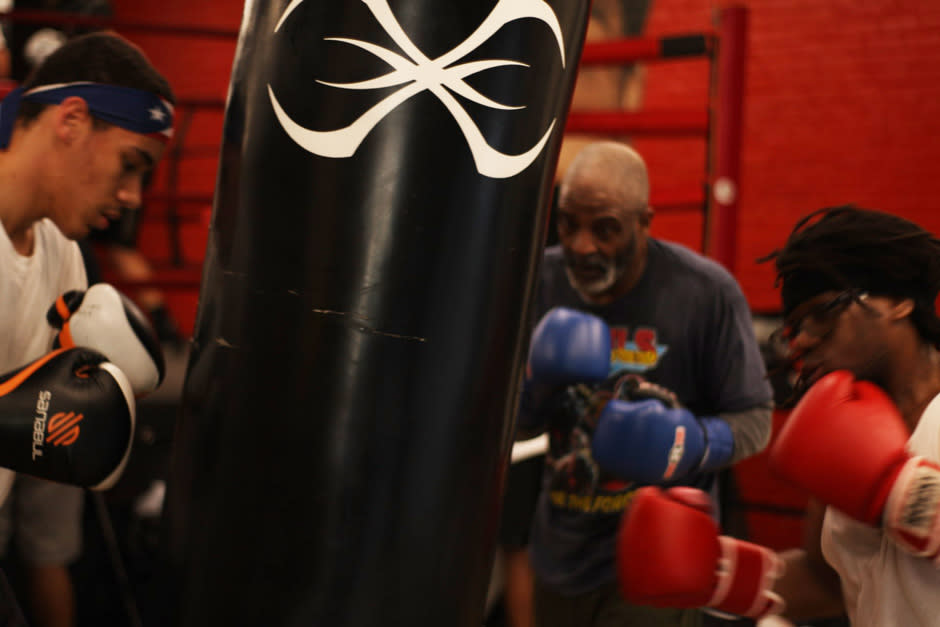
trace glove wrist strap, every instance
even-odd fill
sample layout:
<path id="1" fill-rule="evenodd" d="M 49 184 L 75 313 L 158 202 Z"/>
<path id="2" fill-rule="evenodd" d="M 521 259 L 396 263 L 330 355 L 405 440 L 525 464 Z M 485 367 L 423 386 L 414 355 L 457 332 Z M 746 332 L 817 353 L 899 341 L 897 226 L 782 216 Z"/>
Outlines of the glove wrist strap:
<path id="1" fill-rule="evenodd" d="M 703 431 L 705 442 L 704 452 L 701 460 L 698 465 L 697 471 L 708 472 L 728 465 L 733 455 L 734 449 L 734 440 L 732 431 L 727 422 L 717 417 L 698 417 L 697 419 Z"/>

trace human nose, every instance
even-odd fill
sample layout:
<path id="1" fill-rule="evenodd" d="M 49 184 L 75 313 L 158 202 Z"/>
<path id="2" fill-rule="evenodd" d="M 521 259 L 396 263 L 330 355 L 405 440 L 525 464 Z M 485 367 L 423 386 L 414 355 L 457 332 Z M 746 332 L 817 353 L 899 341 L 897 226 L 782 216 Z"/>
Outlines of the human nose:
<path id="1" fill-rule="evenodd" d="M 588 229 L 580 228 L 572 232 L 569 247 L 573 253 L 582 256 L 586 256 L 598 252 L 596 242 Z"/>
<path id="2" fill-rule="evenodd" d="M 788 334 L 788 352 L 791 357 L 803 355 L 814 348 L 822 340 L 821 336 L 805 328 L 801 326 L 791 330 Z"/>
<path id="3" fill-rule="evenodd" d="M 124 182 L 118 190 L 117 195 L 119 201 L 122 207 L 129 209 L 138 209 L 142 203 L 142 181 L 137 177 L 131 177 L 128 181 Z"/>

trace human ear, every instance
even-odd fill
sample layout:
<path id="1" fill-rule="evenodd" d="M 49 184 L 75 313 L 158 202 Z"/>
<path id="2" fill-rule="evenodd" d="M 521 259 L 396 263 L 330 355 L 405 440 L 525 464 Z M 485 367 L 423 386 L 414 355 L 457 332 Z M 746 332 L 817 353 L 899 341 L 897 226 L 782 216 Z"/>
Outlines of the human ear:
<path id="1" fill-rule="evenodd" d="M 895 300 L 891 300 L 887 313 L 891 320 L 900 320 L 910 317 L 914 309 L 914 300 L 906 297 L 905 299 Z"/>
<path id="2" fill-rule="evenodd" d="M 91 116 L 86 100 L 76 96 L 71 96 L 62 101 L 56 108 L 54 118 L 56 134 L 64 141 L 69 142 L 78 137 L 81 131 L 91 123 Z"/>

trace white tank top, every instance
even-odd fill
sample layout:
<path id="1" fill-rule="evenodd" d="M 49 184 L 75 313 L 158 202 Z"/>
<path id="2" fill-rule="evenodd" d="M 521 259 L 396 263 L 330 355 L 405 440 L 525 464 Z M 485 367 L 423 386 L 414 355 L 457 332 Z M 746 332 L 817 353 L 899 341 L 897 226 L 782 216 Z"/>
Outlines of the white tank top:
<path id="1" fill-rule="evenodd" d="M 859 523 L 832 507 L 828 507 L 824 518 L 821 541 L 822 551 L 826 559 L 840 575 L 848 615 L 853 627 L 940 627 L 940 569 L 924 558 L 914 556 L 899 547 L 878 529 Z M 940 463 L 940 394 L 929 404 L 907 444 L 909 452 Z"/>

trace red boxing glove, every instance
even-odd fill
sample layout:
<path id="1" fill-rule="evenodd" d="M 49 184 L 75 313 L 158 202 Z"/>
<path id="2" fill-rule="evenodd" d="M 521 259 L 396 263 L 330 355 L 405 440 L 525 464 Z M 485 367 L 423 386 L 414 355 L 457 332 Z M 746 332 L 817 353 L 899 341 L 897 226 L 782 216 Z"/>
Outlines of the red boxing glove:
<path id="1" fill-rule="evenodd" d="M 720 535 L 718 527 L 711 515 L 711 502 L 707 494 L 694 488 L 674 487 L 664 492 L 656 487 L 643 487 L 636 492 L 633 502 L 624 515 L 618 536 L 617 565 L 621 595 L 631 603 L 660 607 L 688 608 L 709 607 L 726 613 L 757 618 L 782 612 L 784 601 L 771 588 L 783 571 L 783 562 L 773 551 L 748 542 Z"/>
<path id="2" fill-rule="evenodd" d="M 895 542 L 912 553 L 930 558 L 939 563 L 940 547 L 940 465 L 910 454 L 905 447 L 910 435 L 896 406 L 883 390 L 870 382 L 856 381 L 849 371 L 835 371 L 824 376 L 811 387 L 793 410 L 771 449 L 769 461 L 772 471 L 803 488 L 815 497 L 859 521 L 874 526 L 882 525 Z"/>

